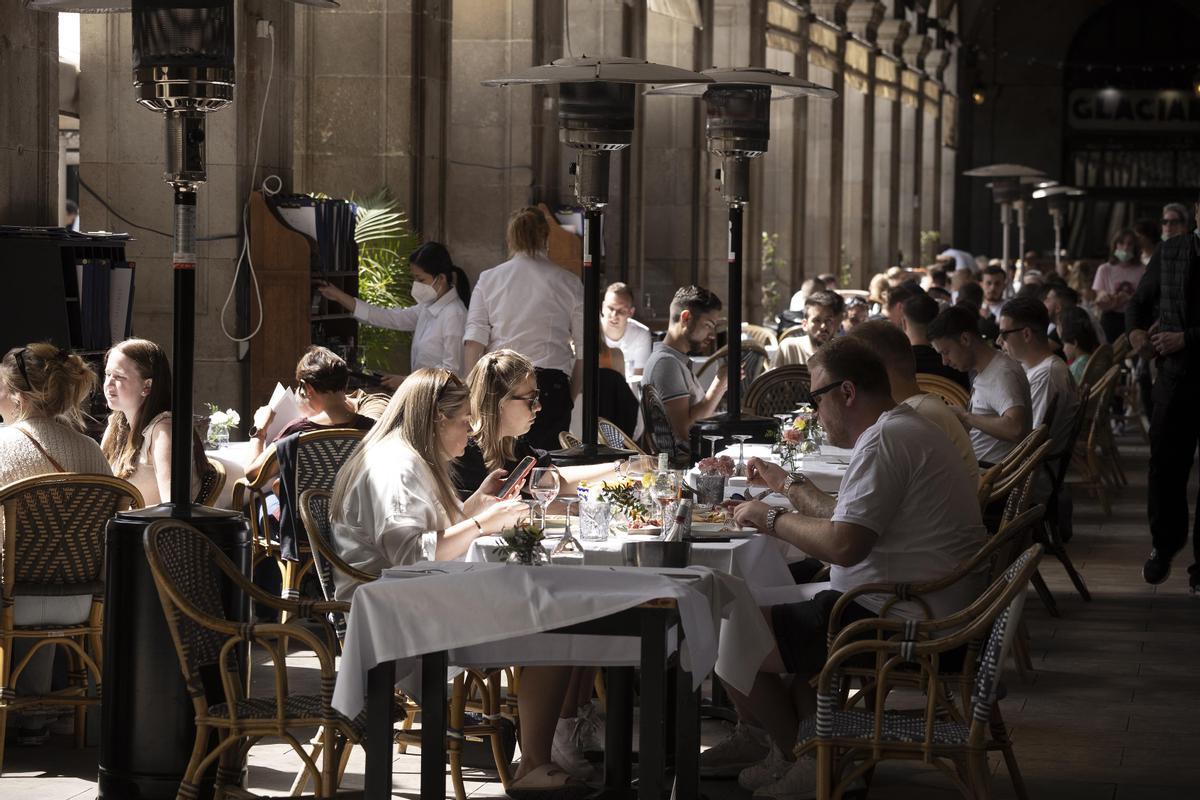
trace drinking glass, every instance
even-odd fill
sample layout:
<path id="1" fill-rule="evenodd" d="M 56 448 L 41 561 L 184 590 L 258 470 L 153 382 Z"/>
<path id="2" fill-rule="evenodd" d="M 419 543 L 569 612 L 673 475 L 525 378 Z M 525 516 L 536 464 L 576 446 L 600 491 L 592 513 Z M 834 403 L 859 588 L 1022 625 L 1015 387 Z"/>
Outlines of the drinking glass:
<path id="1" fill-rule="evenodd" d="M 710 445 L 710 457 L 715 457 L 715 451 L 717 443 L 723 438 L 721 435 L 714 435 L 711 434 L 707 435 L 703 435 L 702 438 L 709 441 Z"/>
<path id="2" fill-rule="evenodd" d="M 574 536 L 571 529 L 570 514 L 572 505 L 578 501 L 578 496 L 564 496 L 559 499 L 565 506 L 565 527 L 563 537 L 553 550 L 551 556 L 562 554 L 583 554 L 584 550 L 582 543 Z"/>
<path id="3" fill-rule="evenodd" d="M 744 442 L 752 437 L 752 435 L 744 434 L 737 434 L 730 437 L 738 442 L 739 448 L 739 455 L 735 475 L 745 477 L 747 473 L 746 464 L 744 457 Z"/>
<path id="4" fill-rule="evenodd" d="M 560 474 L 554 466 L 547 467 L 537 467 L 532 470 L 528 482 L 528 489 L 531 495 L 537 502 L 541 510 L 541 525 L 544 532 L 547 525 L 546 521 L 548 505 L 558 496 L 561 483 Z"/>
<path id="5" fill-rule="evenodd" d="M 580 538 L 584 541 L 606 541 L 609 536 L 611 520 L 611 505 L 605 501 L 585 501 L 580 503 L 579 514 Z"/>
<path id="6" fill-rule="evenodd" d="M 667 526 L 667 511 L 668 505 L 679 499 L 681 485 L 678 473 L 671 471 L 655 473 L 655 480 L 651 488 L 651 495 L 653 499 L 660 506 L 660 522 L 664 533 Z"/>

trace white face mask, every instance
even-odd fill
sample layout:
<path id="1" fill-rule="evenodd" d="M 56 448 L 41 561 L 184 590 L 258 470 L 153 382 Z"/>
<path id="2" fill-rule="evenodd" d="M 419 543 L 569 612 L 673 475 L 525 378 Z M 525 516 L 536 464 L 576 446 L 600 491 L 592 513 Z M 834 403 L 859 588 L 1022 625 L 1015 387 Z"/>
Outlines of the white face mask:
<path id="1" fill-rule="evenodd" d="M 425 304 L 432 303 L 438 299 L 438 292 L 431 285 L 424 283 L 414 282 L 411 289 L 411 293 L 415 301 L 419 304 Z"/>
<path id="2" fill-rule="evenodd" d="M 1122 249 L 1118 249 L 1114 251 L 1114 256 L 1118 262 L 1123 262 L 1127 261 L 1131 258 L 1131 254 L 1129 251 Z"/>
<path id="3" fill-rule="evenodd" d="M 1163 232 L 1160 237 L 1162 241 L 1166 241 L 1170 238 L 1172 238 L 1170 234 Z"/>

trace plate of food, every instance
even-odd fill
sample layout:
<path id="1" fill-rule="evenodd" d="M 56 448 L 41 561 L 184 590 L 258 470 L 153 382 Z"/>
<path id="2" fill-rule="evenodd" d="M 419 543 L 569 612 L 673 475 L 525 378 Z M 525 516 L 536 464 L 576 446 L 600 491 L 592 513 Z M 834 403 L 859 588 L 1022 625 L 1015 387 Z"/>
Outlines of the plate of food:
<path id="1" fill-rule="evenodd" d="M 693 521 L 691 532 L 692 538 L 714 538 L 721 539 L 748 538 L 759 532 L 754 528 L 745 528 L 737 527 L 735 523 L 731 523 L 728 527 L 722 522 L 709 522 Z"/>
<path id="2" fill-rule="evenodd" d="M 698 509 L 693 512 L 693 526 L 697 523 L 712 523 L 723 524 L 726 518 L 726 512 L 724 508 L 720 507 L 709 509 Z"/>
<path id="3" fill-rule="evenodd" d="M 629 536 L 659 536 L 662 532 L 661 521 L 656 518 L 649 518 L 631 521 L 623 525 L 618 528 Z"/>

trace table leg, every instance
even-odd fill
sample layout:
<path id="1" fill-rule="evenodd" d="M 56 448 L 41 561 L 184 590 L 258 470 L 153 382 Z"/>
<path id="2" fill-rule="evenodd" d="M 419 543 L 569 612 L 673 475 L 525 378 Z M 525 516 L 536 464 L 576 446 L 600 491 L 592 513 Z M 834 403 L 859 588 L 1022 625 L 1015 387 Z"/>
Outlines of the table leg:
<path id="1" fill-rule="evenodd" d="M 445 651 L 422 655 L 421 734 L 421 800 L 445 800 L 447 707 L 447 681 L 448 657 Z"/>
<path id="2" fill-rule="evenodd" d="M 641 637 L 641 660 L 639 758 L 639 800 L 661 800 L 663 790 L 665 762 L 664 733 L 664 705 L 666 698 L 667 649 L 666 644 L 667 620 L 664 613 L 647 613 L 642 616 Z"/>
<path id="3" fill-rule="evenodd" d="M 679 664 L 674 672 L 676 685 L 675 705 L 675 798 L 699 798 L 700 700 L 700 692 L 692 689 L 692 675 Z"/>
<path id="4" fill-rule="evenodd" d="M 633 703 L 633 684 L 634 670 L 630 667 L 616 667 L 607 669 L 606 705 L 605 760 L 604 765 L 606 790 L 628 789 L 631 782 Z"/>
<path id="5" fill-rule="evenodd" d="M 395 681 L 395 661 L 383 661 L 369 670 L 367 678 L 367 721 L 365 745 L 366 757 L 364 782 L 365 790 L 364 795 L 367 800 L 387 800 L 391 797 L 392 767 L 392 712 Z"/>

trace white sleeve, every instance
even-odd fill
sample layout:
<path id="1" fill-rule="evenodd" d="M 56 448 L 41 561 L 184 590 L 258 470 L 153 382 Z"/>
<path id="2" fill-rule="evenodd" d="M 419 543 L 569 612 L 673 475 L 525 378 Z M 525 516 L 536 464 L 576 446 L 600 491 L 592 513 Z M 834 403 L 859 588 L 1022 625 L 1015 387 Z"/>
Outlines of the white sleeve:
<path id="1" fill-rule="evenodd" d="M 889 521 L 895 518 L 905 495 L 904 479 L 893 458 L 880 444 L 879 433 L 875 431 L 872 440 L 856 450 L 840 485 L 836 506 L 831 518 L 833 522 L 846 522 L 866 528 L 879 536 L 887 527 Z"/>
<path id="2" fill-rule="evenodd" d="M 376 327 L 386 328 L 404 331 L 411 331 L 415 330 L 420 311 L 419 305 L 403 308 L 384 308 L 356 299 L 353 313 L 356 319 Z"/>
<path id="3" fill-rule="evenodd" d="M 490 320 L 488 305 L 485 273 L 481 275 L 472 292 L 462 341 L 473 341 L 486 346 L 490 344 L 492 326 Z"/>
<path id="4" fill-rule="evenodd" d="M 637 368 L 643 368 L 649 359 L 652 349 L 652 335 L 649 330 L 638 329 L 638 335 L 637 339 L 633 344 L 630 354 L 635 362 Z"/>
<path id="5" fill-rule="evenodd" d="M 572 294 L 571 337 L 575 350 L 576 360 L 583 359 L 583 338 L 584 324 L 583 291 L 582 282 L 577 278 L 572 277 L 570 286 Z M 597 326 L 601 325 L 598 319 L 593 322 Z"/>
<path id="6" fill-rule="evenodd" d="M 1032 403 L 1031 420 L 1033 428 L 1041 425 L 1045 417 L 1050 395 L 1050 369 L 1040 369 L 1029 379 Z"/>
<path id="7" fill-rule="evenodd" d="M 462 378 L 464 342 L 465 315 L 459 313 L 453 315 L 445 311 L 442 316 L 442 327 L 440 331 L 441 357 L 439 366 Z"/>
<path id="8" fill-rule="evenodd" d="M 375 535 L 378 547 L 390 564 L 397 565 L 409 564 L 424 560 L 434 560 L 440 516 L 432 503 L 423 494 L 424 487 L 418 482 L 400 478 L 408 470 L 401 470 L 389 479 L 387 493 L 372 493 L 378 506 L 375 510 L 375 519 L 380 520 L 379 527 Z M 415 478 L 413 474 L 407 474 L 408 479 Z M 410 486 L 418 490 L 410 492 Z"/>

